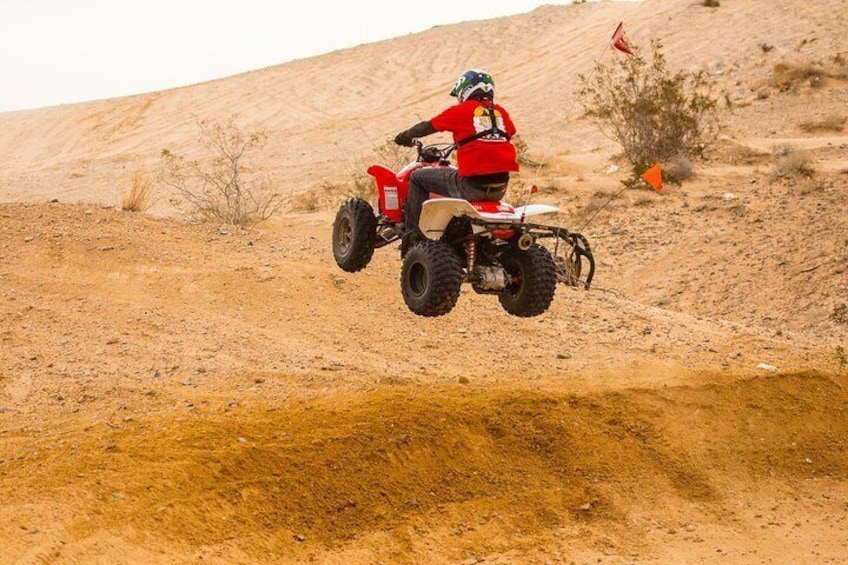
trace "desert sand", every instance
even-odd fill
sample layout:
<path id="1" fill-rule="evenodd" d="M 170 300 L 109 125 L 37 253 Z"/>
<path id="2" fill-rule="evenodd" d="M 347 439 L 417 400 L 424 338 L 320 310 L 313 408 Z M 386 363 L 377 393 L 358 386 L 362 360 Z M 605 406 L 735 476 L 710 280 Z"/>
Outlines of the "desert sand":
<path id="1" fill-rule="evenodd" d="M 0 561 L 7 563 L 848 563 L 848 193 L 848 131 L 804 127 L 848 114 L 848 1 L 725 0 L 715 9 L 694 0 L 543 6 L 527 15 L 451 25 L 185 88 L 0 115 Z M 335 265 L 330 247 L 332 220 L 352 178 L 396 132 L 443 109 L 455 77 L 468 66 L 489 69 L 533 159 L 544 165 L 524 167 L 507 197 L 518 204 L 528 182 L 540 185 L 538 200 L 561 207 L 556 223 L 584 233 L 599 264 L 592 290 L 560 286 L 550 311 L 534 319 L 510 318 L 493 297 L 464 291 L 454 312 L 437 319 L 418 318 L 406 309 L 399 289 L 400 258 L 396 247 L 378 250 L 367 270 L 349 275 Z M 681 186 L 620 192 L 627 164 L 576 102 L 577 75 L 623 54 L 604 47 L 620 19 L 634 45 L 659 39 L 673 68 L 709 71 L 721 100 L 722 136 Z M 172 195 L 159 185 L 146 214 L 121 211 L 119 204 L 137 173 L 154 174 L 163 150 L 196 153 L 197 119 L 223 120 L 232 116 L 268 131 L 268 141 L 251 164 L 287 197 L 279 215 L 249 228 L 198 222 L 171 204 Z M 807 177 L 776 174 L 782 146 L 807 151 L 815 171 Z M 824 79 L 784 84 L 774 78 L 776 64 L 828 68 Z"/>

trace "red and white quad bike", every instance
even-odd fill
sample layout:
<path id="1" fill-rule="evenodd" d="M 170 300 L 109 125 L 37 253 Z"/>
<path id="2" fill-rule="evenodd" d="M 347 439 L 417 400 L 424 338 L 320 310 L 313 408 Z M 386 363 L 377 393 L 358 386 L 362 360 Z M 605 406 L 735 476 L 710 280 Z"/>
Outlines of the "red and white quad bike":
<path id="1" fill-rule="evenodd" d="M 558 212 L 555 206 L 536 204 L 514 208 L 505 202 L 473 201 L 432 195 L 423 205 L 419 226 L 426 238 L 414 244 L 403 257 L 401 288 L 405 302 L 413 313 L 423 316 L 439 316 L 449 313 L 456 304 L 462 283 L 469 283 L 479 294 L 496 294 L 505 310 L 514 316 L 531 317 L 544 313 L 552 302 L 557 282 L 572 286 L 590 287 L 595 267 L 592 253 L 586 237 L 563 228 L 538 224 L 527 220 L 536 216 Z M 403 233 L 403 211 L 408 191 L 410 174 L 416 169 L 429 166 L 450 167 L 449 157 L 456 146 L 452 144 L 423 145 L 417 141 L 418 157 L 396 173 L 383 165 L 372 165 L 367 172 L 376 179 L 378 191 L 378 210 L 376 215 L 370 203 L 360 198 L 351 198 L 340 206 L 333 225 L 333 253 L 338 266 L 348 272 L 357 272 L 368 265 L 376 249 L 400 240 Z M 584 259 L 588 265 L 586 276 L 582 279 Z"/>

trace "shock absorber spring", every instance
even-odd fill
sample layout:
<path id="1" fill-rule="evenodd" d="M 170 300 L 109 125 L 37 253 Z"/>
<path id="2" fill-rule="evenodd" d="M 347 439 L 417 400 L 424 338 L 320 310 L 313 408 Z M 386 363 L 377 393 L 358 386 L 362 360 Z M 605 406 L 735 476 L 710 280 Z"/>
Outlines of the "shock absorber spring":
<path id="1" fill-rule="evenodd" d="M 476 260 L 477 244 L 476 240 L 470 238 L 465 244 L 465 248 L 467 259 L 467 268 L 469 274 L 473 272 Z"/>

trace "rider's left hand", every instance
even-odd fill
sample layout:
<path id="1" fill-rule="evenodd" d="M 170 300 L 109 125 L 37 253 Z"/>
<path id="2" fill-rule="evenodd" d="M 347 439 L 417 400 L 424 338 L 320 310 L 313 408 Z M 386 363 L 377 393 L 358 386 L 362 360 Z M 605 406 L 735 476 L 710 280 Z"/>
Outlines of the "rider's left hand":
<path id="1" fill-rule="evenodd" d="M 413 147 L 413 138 L 409 135 L 407 131 L 404 131 L 397 134 L 394 139 L 395 143 L 402 146 L 409 147 Z"/>

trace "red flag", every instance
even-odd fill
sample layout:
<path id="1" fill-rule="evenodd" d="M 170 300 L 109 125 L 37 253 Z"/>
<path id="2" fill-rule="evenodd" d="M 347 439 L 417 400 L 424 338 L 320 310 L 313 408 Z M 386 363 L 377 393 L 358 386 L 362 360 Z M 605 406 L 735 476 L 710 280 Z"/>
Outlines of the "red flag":
<path id="1" fill-rule="evenodd" d="M 659 191 L 663 188 L 661 167 L 660 164 L 657 164 L 652 167 L 644 172 L 642 178 L 656 190 Z"/>
<path id="2" fill-rule="evenodd" d="M 630 55 L 634 54 L 627 44 L 624 37 L 623 22 L 620 22 L 613 35 L 611 41 L 614 47 L 620 51 Z"/>

